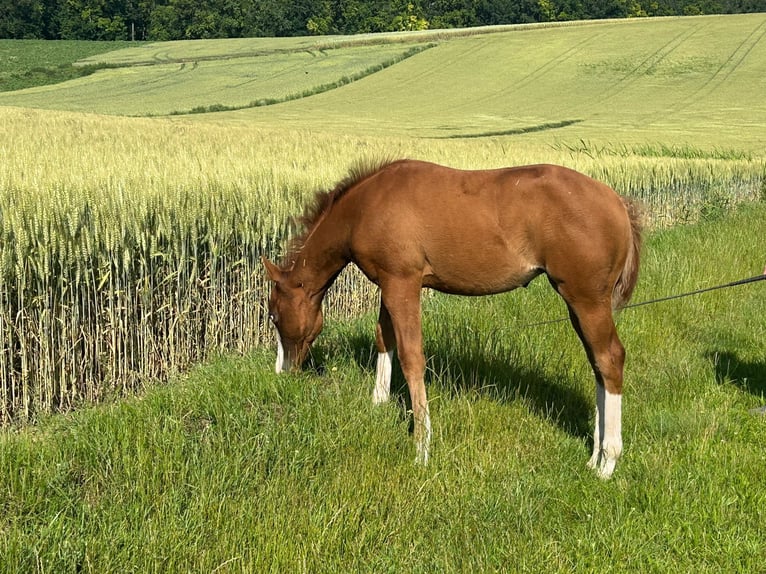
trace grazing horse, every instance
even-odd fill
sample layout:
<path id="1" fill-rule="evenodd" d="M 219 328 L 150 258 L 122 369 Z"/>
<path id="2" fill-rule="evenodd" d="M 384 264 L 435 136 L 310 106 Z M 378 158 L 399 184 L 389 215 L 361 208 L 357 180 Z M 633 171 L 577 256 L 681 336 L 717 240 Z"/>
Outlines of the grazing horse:
<path id="1" fill-rule="evenodd" d="M 412 159 L 356 167 L 331 192 L 320 192 L 303 216 L 304 232 L 294 240 L 282 265 L 262 259 L 273 284 L 269 304 L 270 318 L 277 331 L 278 352 L 276 372 L 300 367 L 322 327 L 322 301 L 329 287 L 346 265 L 352 262 L 380 288 L 381 302 L 376 330 L 377 370 L 373 399 L 376 404 L 388 400 L 394 349 L 398 349 L 399 361 L 408 386 L 413 414 L 417 461 L 427 463 L 432 428 L 424 383 L 425 358 L 422 347 L 421 316 L 421 291 L 424 286 L 447 293 L 474 296 L 501 293 L 521 287 L 542 273 L 566 303 L 572 324 L 584 347 L 596 378 L 596 408 L 593 453 L 588 463 L 602 478 L 609 478 L 622 451 L 621 422 L 624 352 L 614 324 L 613 310 L 629 301 L 638 276 L 641 235 L 636 210 L 609 187 L 585 175 L 560 166 L 542 165 L 466 172 Z"/>

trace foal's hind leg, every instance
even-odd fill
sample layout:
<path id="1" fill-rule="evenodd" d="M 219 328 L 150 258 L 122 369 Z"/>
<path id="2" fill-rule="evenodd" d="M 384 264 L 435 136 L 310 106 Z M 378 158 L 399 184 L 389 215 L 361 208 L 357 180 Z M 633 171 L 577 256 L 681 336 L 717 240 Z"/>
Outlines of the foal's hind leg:
<path id="1" fill-rule="evenodd" d="M 596 410 L 593 454 L 587 465 L 596 469 L 600 477 L 609 479 L 622 452 L 621 422 L 623 375 L 625 352 L 616 331 L 610 301 L 599 304 L 569 304 L 570 318 L 584 346 L 596 378 Z"/>
<path id="2" fill-rule="evenodd" d="M 373 404 L 380 404 L 388 401 L 390 394 L 393 358 L 396 342 L 390 315 L 381 298 L 381 302 L 378 322 L 376 328 L 376 347 L 378 352 L 376 372 L 376 379 L 373 394 Z"/>

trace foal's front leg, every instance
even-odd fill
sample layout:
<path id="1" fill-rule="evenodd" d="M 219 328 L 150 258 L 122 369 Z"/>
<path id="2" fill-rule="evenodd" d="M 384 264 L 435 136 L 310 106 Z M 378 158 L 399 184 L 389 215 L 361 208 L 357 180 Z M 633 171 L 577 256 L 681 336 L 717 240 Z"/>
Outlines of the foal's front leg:
<path id="1" fill-rule="evenodd" d="M 394 352 L 396 343 L 390 315 L 382 300 L 381 301 L 378 323 L 376 327 L 376 347 L 378 352 L 376 372 L 376 379 L 373 394 L 373 404 L 377 405 L 389 401 L 392 373 L 392 368 Z"/>
<path id="2" fill-rule="evenodd" d="M 382 309 L 386 308 L 398 350 L 400 364 L 407 383 L 411 400 L 414 423 L 414 437 L 416 445 L 416 462 L 424 465 L 428 463 L 431 434 L 431 424 L 424 380 L 425 362 L 422 345 L 420 295 L 421 287 L 419 282 L 400 280 L 394 280 L 382 288 Z"/>

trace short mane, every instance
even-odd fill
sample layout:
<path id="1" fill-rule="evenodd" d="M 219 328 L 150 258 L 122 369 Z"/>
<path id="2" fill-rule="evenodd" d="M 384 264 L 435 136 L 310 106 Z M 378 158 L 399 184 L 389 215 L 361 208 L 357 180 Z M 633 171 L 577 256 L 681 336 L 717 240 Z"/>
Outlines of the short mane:
<path id="1" fill-rule="evenodd" d="M 289 241 L 287 252 L 282 261 L 281 268 L 286 271 L 292 267 L 306 240 L 326 214 L 330 211 L 334 203 L 342 197 L 352 188 L 370 176 L 390 165 L 404 160 L 381 159 L 373 160 L 359 160 L 353 164 L 346 176 L 329 191 L 319 191 L 315 193 L 313 200 L 307 204 L 302 215 L 294 219 L 294 226 L 300 231 Z"/>

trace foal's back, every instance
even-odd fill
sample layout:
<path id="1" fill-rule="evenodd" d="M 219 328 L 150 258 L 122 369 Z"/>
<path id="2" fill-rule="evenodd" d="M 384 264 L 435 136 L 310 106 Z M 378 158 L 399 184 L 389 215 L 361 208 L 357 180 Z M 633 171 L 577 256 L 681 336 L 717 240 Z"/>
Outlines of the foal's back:
<path id="1" fill-rule="evenodd" d="M 423 285 L 447 292 L 474 295 L 502 292 L 523 285 L 544 271 L 555 282 L 562 282 L 573 276 L 596 272 L 612 286 L 624 264 L 631 239 L 630 221 L 621 198 L 607 186 L 587 176 L 561 166 L 541 165 L 478 171 L 458 170 L 420 161 L 402 160 L 385 166 L 357 185 L 341 203 L 349 213 L 351 254 L 356 264 L 375 282 L 382 273 L 415 277 L 419 275 Z"/>

